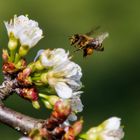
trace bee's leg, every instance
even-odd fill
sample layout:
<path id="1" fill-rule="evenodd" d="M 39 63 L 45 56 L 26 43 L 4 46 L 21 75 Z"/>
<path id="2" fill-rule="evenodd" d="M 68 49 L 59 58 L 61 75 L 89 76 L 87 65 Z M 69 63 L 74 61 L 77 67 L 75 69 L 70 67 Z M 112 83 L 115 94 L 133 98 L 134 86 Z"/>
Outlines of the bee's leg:
<path id="1" fill-rule="evenodd" d="M 80 50 L 84 48 L 86 46 L 75 45 L 75 47 L 78 49 L 76 50 Z"/>
<path id="2" fill-rule="evenodd" d="M 103 48 L 102 46 L 101 51 L 104 51 L 104 47 Z"/>
<path id="3" fill-rule="evenodd" d="M 84 48 L 86 46 L 79 46 L 78 50 L 79 48 L 80 50 Z"/>
<path id="4" fill-rule="evenodd" d="M 94 50 L 100 51 L 104 51 L 104 47 L 100 47 L 102 48 L 97 48 Z"/>
<path id="5" fill-rule="evenodd" d="M 81 46 L 80 43 L 82 42 L 83 38 L 84 37 L 80 36 L 79 39 L 75 44 Z"/>
<path id="6" fill-rule="evenodd" d="M 87 50 L 85 48 L 83 51 L 83 57 L 86 57 L 87 55 Z"/>
<path id="7" fill-rule="evenodd" d="M 101 43 L 100 45 L 96 46 L 95 50 L 100 51 L 104 51 L 104 48 Z"/>

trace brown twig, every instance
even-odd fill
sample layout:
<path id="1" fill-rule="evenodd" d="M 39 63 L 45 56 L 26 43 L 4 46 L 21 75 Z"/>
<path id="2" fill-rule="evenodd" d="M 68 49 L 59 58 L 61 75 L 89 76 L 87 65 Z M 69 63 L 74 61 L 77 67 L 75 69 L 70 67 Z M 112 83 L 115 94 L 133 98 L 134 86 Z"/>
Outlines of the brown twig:
<path id="1" fill-rule="evenodd" d="M 14 80 L 8 79 L 4 81 L 0 86 L 0 100 L 4 100 L 5 99 L 10 95 L 11 95 L 14 90 L 14 88 L 16 84 L 16 80 Z"/>
<path id="2" fill-rule="evenodd" d="M 17 85 L 17 81 L 15 79 L 13 80 L 12 81 L 10 77 L 6 77 L 4 82 L 0 85 L 0 122 L 5 124 L 17 130 L 18 131 L 19 131 L 25 135 L 26 135 L 33 129 L 37 129 L 42 127 L 44 122 L 43 120 L 33 118 L 28 116 L 15 111 L 11 109 L 4 106 L 2 100 L 4 100 L 14 92 Z"/>
<path id="3" fill-rule="evenodd" d="M 15 130 L 19 131 L 25 135 L 26 135 L 33 129 L 37 129 L 42 128 L 42 127 L 44 123 L 44 121 L 39 119 L 36 119 L 20 113 L 8 108 L 3 105 L 0 105 L 0 122 L 1 122 L 11 127 L 17 129 Z"/>

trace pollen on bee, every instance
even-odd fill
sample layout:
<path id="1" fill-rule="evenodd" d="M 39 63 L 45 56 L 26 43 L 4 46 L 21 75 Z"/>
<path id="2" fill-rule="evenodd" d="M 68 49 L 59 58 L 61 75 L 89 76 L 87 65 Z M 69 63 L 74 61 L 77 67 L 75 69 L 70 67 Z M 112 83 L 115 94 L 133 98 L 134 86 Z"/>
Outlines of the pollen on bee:
<path id="1" fill-rule="evenodd" d="M 91 55 L 93 52 L 93 48 L 87 48 L 87 55 Z"/>
<path id="2" fill-rule="evenodd" d="M 86 48 L 83 50 L 83 57 L 87 57 L 85 56 L 90 55 L 92 54 L 94 49 L 90 47 Z"/>

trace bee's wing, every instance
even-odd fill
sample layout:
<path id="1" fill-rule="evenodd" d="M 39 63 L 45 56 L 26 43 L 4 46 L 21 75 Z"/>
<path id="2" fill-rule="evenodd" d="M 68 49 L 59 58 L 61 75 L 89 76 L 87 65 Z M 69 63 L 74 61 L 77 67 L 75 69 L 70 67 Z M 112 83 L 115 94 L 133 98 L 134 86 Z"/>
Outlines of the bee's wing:
<path id="1" fill-rule="evenodd" d="M 105 32 L 101 34 L 96 37 L 96 38 L 99 42 L 101 44 L 104 40 L 106 38 L 110 35 L 109 34 L 108 32 Z"/>
<path id="2" fill-rule="evenodd" d="M 98 30 L 99 28 L 100 30 L 100 26 L 96 26 L 96 27 L 91 29 L 91 31 L 87 32 L 86 35 L 89 36 L 93 34 L 94 34 L 94 32 Z"/>

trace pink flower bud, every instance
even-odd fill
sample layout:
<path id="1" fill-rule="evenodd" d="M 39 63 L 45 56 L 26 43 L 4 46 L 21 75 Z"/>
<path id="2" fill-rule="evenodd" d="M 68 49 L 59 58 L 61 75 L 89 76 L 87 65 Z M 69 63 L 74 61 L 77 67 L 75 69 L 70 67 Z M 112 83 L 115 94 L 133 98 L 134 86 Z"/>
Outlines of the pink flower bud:
<path id="1" fill-rule="evenodd" d="M 22 96 L 22 97 L 32 101 L 34 101 L 38 100 L 38 94 L 35 88 L 24 88 L 20 89 L 20 96 Z"/>
<path id="2" fill-rule="evenodd" d="M 83 124 L 83 120 L 81 118 L 79 121 L 75 122 L 72 126 L 72 127 L 74 131 L 74 135 L 76 136 L 81 132 Z"/>
<path id="3" fill-rule="evenodd" d="M 62 140 L 75 140 L 75 138 L 74 131 L 72 127 L 66 127 L 65 130 L 66 132 Z"/>
<path id="4" fill-rule="evenodd" d="M 27 68 L 22 71 L 24 72 L 20 72 L 17 77 L 17 79 L 19 83 L 20 84 L 25 86 L 32 85 L 32 81 L 30 77 L 29 76 L 31 72 L 31 69 L 29 68 Z"/>
<path id="5" fill-rule="evenodd" d="M 59 118 L 63 117 L 61 118 L 65 117 L 68 117 L 71 112 L 71 107 L 69 102 L 65 100 L 64 101 L 60 100 L 58 101 L 57 101 L 54 107 L 54 112 L 55 113 L 51 114 L 58 118 L 61 117 Z"/>
<path id="6" fill-rule="evenodd" d="M 4 74 L 9 73 L 7 74 L 12 74 L 16 72 L 17 68 L 16 70 L 15 64 L 11 62 L 6 62 L 8 63 L 4 63 L 2 67 L 2 70 Z"/>
<path id="7" fill-rule="evenodd" d="M 4 62 L 7 62 L 9 57 L 8 51 L 3 49 L 2 52 L 2 57 Z"/>

